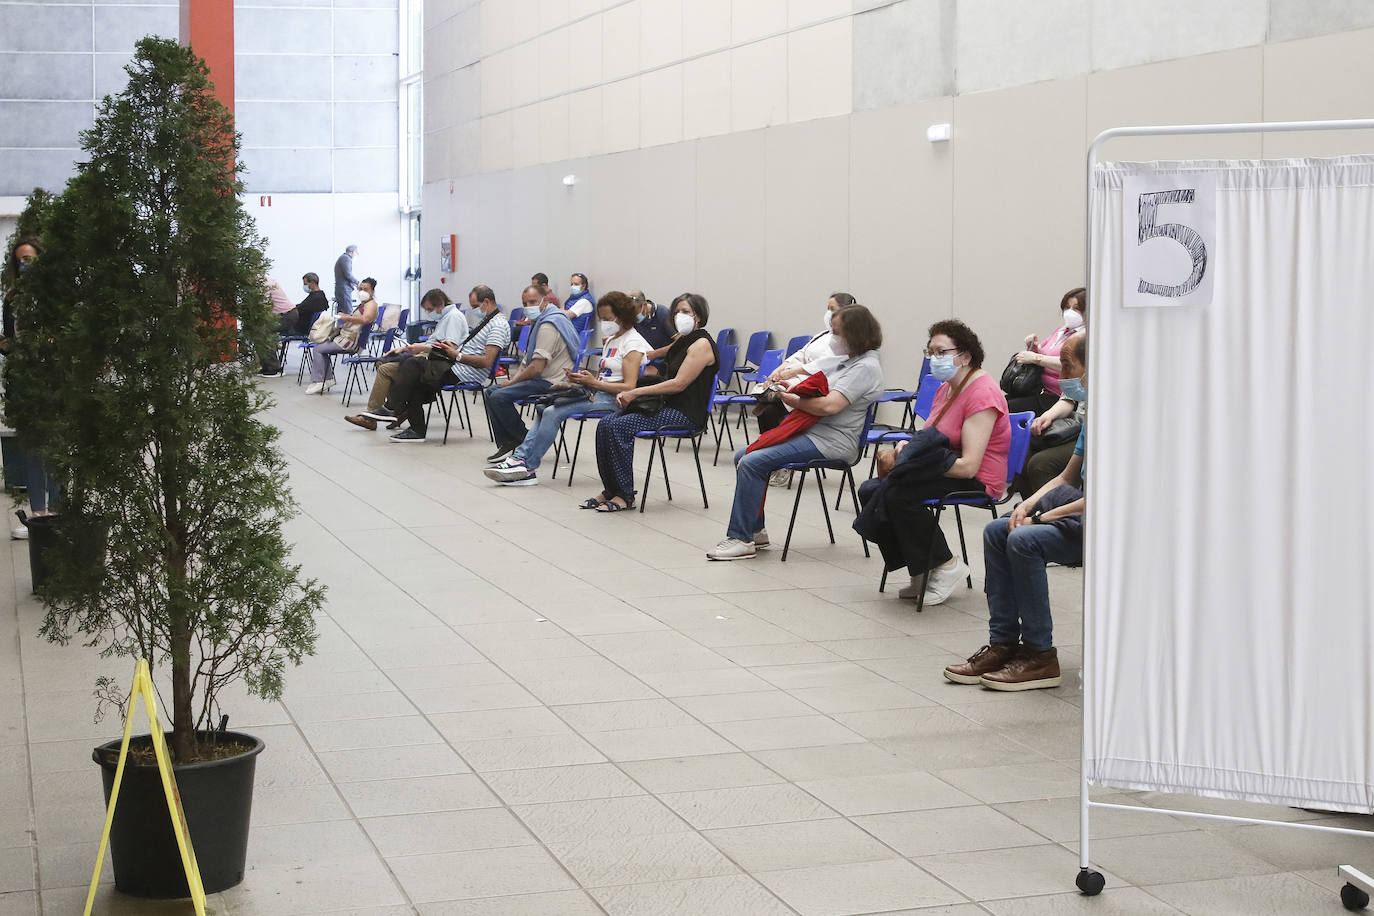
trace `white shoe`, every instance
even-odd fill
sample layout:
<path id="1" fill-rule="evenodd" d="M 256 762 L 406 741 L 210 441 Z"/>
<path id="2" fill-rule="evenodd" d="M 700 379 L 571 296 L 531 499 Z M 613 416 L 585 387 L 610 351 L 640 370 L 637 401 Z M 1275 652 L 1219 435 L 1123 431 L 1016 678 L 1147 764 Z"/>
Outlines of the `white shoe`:
<path id="1" fill-rule="evenodd" d="M 771 487 L 785 487 L 790 484 L 792 477 L 792 471 L 788 469 L 778 469 L 770 473 L 768 484 Z"/>
<path id="2" fill-rule="evenodd" d="M 760 529 L 754 533 L 753 539 L 753 543 L 756 550 L 768 549 L 772 545 L 766 529 Z"/>
<path id="3" fill-rule="evenodd" d="M 960 584 L 970 573 L 969 567 L 960 559 L 956 557 L 952 566 L 942 566 L 932 570 L 927 584 L 923 603 L 928 606 L 941 604 L 951 596 Z"/>
<path id="4" fill-rule="evenodd" d="M 315 382 L 306 387 L 305 392 L 308 395 L 318 394 L 331 388 L 333 384 L 332 380 L 325 382 Z"/>
<path id="5" fill-rule="evenodd" d="M 27 540 L 29 537 L 29 532 L 27 527 L 22 524 L 11 530 L 11 539 L 16 540 Z"/>
<path id="6" fill-rule="evenodd" d="M 755 544 L 750 541 L 744 541 L 727 537 L 706 554 L 708 559 L 724 561 L 740 559 L 751 558 L 755 556 Z"/>

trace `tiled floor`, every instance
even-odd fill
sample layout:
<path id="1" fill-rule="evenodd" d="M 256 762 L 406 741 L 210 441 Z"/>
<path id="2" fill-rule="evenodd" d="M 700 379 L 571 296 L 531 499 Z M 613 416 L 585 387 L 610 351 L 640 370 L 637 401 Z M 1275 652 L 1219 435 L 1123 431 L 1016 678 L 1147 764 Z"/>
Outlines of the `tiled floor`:
<path id="1" fill-rule="evenodd" d="M 480 475 L 486 435 L 401 448 L 345 423 L 336 398 L 305 397 L 289 377 L 267 382 L 282 398 L 273 411 L 303 514 L 288 527 L 297 563 L 332 587 L 316 656 L 290 675 L 283 704 L 227 699 L 232 724 L 263 736 L 247 880 L 211 900 L 215 913 L 494 916 L 864 914 L 1288 914 L 1341 912 L 1333 866 L 1374 860 L 1374 842 L 1109 811 L 1094 816 L 1094 860 L 1109 878 L 1106 893 L 1093 900 L 1076 895 L 1080 572 L 1050 570 L 1066 687 L 1018 696 L 945 683 L 939 669 L 980 646 L 986 635 L 982 592 L 960 590 L 948 604 L 917 615 L 912 604 L 877 592 L 878 561 L 865 559 L 841 509 L 838 545 L 829 546 L 814 493 L 806 493 L 789 562 L 776 549 L 752 561 L 709 565 L 702 552 L 722 536 L 734 480 L 726 465 L 705 469 L 712 509 L 702 510 L 687 452 L 668 456 L 677 499 L 669 504 L 656 480 L 645 512 L 611 518 L 575 508 L 593 489 L 585 449 L 576 484 L 500 489 Z M 89 749 L 119 726 L 92 722 L 91 682 L 100 673 L 128 679 L 132 666 L 39 641 L 25 543 L 13 542 L 0 580 L 0 916 L 80 913 L 104 813 Z M 1294 810 L 1122 793 L 1117 801 L 1318 820 Z M 126 900 L 104 886 L 96 913 L 191 913 L 189 904 Z M 773 538 L 781 540 L 790 494 L 773 489 Z M 981 521 L 970 518 L 975 571 Z M 341 483 L 360 492 L 356 504 L 339 496 Z M 1322 819 L 1363 828 L 1368 818 Z"/>

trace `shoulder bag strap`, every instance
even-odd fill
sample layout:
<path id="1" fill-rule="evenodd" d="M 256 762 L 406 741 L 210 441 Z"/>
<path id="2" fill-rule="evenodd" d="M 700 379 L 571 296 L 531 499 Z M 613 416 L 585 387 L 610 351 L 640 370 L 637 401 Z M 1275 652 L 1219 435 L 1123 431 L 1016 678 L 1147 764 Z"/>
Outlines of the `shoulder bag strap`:
<path id="1" fill-rule="evenodd" d="M 958 387 L 952 390 L 949 398 L 938 414 L 926 425 L 926 428 L 932 428 L 936 426 L 972 379 L 974 375 L 978 370 L 974 370 L 968 374 Z"/>

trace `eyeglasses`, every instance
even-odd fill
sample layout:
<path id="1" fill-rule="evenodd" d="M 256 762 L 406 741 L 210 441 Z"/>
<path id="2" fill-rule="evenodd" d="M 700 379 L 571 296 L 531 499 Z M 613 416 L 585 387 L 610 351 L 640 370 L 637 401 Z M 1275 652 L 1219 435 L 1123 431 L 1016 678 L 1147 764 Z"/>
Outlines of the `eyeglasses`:
<path id="1" fill-rule="evenodd" d="M 957 353 L 961 351 L 956 347 L 937 350 L 928 349 L 924 352 L 927 357 L 933 357 Z"/>

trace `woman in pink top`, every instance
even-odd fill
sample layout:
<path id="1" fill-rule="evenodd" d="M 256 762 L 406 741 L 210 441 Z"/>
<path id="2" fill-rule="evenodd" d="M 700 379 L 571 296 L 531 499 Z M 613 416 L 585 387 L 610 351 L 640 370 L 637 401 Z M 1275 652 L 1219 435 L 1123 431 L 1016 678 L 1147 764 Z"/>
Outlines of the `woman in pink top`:
<path id="1" fill-rule="evenodd" d="M 1087 311 L 1087 296 L 1085 288 L 1074 288 L 1061 297 L 1061 324 L 1043 342 L 1033 333 L 1025 339 L 1025 349 L 1014 357 L 1021 364 L 1031 363 L 1042 367 L 1042 392 L 1033 396 L 1011 399 L 1009 409 L 1013 413 L 1029 410 L 1039 416 L 1055 404 L 1061 397 L 1060 378 L 1061 364 L 1059 355 L 1065 342 L 1084 327 Z"/>
<path id="2" fill-rule="evenodd" d="M 984 492 L 999 499 L 1004 492 L 1011 435 L 1007 402 L 997 380 L 981 368 L 985 353 L 977 335 L 960 320 L 942 320 L 930 326 L 927 350 L 932 374 L 944 383 L 938 390 L 931 409 L 932 424 L 949 439 L 952 451 L 959 457 L 943 476 L 888 491 L 886 504 L 894 535 L 888 544 L 880 543 L 888 569 L 906 567 L 911 577 L 910 585 L 900 590 L 900 598 L 919 598 L 923 573 L 930 569 L 924 600 L 926 605 L 943 603 L 969 573 L 969 567 L 950 550 L 932 512 L 921 505 L 923 501 L 958 492 Z M 880 463 L 892 463 L 905 442 L 880 457 Z"/>

